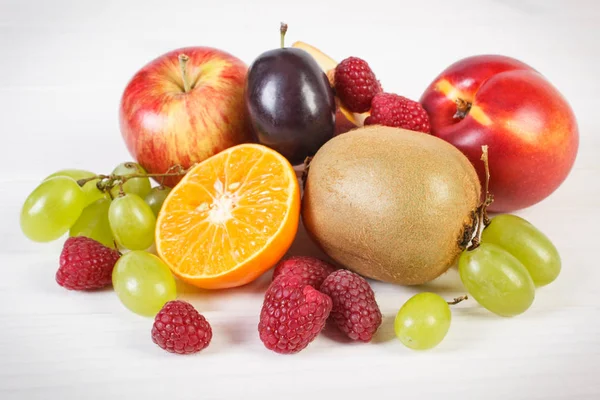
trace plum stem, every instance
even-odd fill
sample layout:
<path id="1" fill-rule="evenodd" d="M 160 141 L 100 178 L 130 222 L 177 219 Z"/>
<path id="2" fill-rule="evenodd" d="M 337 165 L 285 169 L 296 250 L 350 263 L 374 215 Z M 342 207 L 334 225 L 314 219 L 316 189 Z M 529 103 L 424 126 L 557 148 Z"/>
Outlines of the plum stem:
<path id="1" fill-rule="evenodd" d="M 288 27 L 288 26 L 286 23 L 282 22 L 280 24 L 280 47 L 283 48 L 285 47 L 285 37 Z"/>
<path id="2" fill-rule="evenodd" d="M 468 295 L 465 294 L 455 298 L 451 301 L 448 301 L 447 304 L 450 305 L 455 305 L 460 303 L 468 299 Z"/>
<path id="3" fill-rule="evenodd" d="M 481 147 L 482 151 L 481 160 L 483 161 L 485 170 L 485 197 L 481 204 L 477 210 L 477 223 L 475 236 L 472 240 L 471 246 L 466 250 L 470 251 L 475 249 L 480 246 L 482 234 L 484 229 L 490 222 L 487 212 L 487 208 L 493 201 L 493 195 L 489 193 L 489 186 L 490 176 L 489 165 L 488 146 L 486 144 Z"/>
<path id="4" fill-rule="evenodd" d="M 464 119 L 467 115 L 471 109 L 472 103 L 471 103 L 460 98 L 455 99 L 457 110 L 453 117 L 455 119 Z"/>
<path id="5" fill-rule="evenodd" d="M 182 78 L 184 91 L 185 93 L 189 92 L 191 88 L 190 85 L 187 74 L 187 62 L 189 61 L 189 57 L 187 55 L 183 54 L 179 54 L 178 58 L 179 62 L 179 66 Z"/>

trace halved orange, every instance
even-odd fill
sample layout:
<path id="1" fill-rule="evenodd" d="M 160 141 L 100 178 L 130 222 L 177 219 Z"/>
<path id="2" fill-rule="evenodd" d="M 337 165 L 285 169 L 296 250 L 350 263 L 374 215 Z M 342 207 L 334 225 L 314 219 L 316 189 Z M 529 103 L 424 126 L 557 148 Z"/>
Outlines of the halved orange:
<path id="1" fill-rule="evenodd" d="M 171 192 L 165 201 L 157 219 L 156 234 L 156 245 L 158 254 L 169 266 L 174 274 L 183 280 L 201 288 L 213 289 L 235 287 L 251 282 L 279 261 L 291 245 L 297 232 L 300 209 L 300 191 L 295 172 L 287 160 L 277 152 L 261 145 L 253 144 L 243 144 L 228 149 L 204 161 L 192 169 Z"/>

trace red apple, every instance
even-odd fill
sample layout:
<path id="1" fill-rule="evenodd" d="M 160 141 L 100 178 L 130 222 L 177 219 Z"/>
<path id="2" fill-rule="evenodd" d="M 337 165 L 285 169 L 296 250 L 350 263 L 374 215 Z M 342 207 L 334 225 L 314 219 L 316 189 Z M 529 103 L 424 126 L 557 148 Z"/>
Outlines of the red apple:
<path id="1" fill-rule="evenodd" d="M 253 133 L 245 110 L 244 91 L 247 67 L 241 60 L 221 50 L 205 47 L 189 47 L 172 51 L 153 60 L 136 73 L 127 86 L 123 94 L 120 107 L 120 124 L 123 137 L 132 156 L 150 173 L 163 173 L 176 164 L 186 168 L 232 146 L 254 140 Z M 170 186 L 176 184 L 180 178 L 169 178 L 164 182 Z"/>
<path id="2" fill-rule="evenodd" d="M 481 145 L 489 145 L 490 190 L 495 199 L 490 210 L 507 212 L 530 206 L 546 198 L 564 181 L 573 165 L 578 147 L 578 128 L 572 109 L 557 89 L 533 68 L 512 58 L 495 55 L 480 55 L 460 60 L 442 72 L 425 91 L 420 101 L 430 117 L 431 133 L 455 145 L 470 159 L 479 173 L 480 179 L 484 182 L 484 169 L 481 160 Z"/>

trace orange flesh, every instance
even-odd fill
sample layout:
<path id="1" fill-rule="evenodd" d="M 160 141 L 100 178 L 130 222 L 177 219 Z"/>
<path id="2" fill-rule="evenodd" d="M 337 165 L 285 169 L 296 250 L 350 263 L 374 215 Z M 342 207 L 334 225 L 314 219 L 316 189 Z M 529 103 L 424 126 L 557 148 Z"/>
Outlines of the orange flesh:
<path id="1" fill-rule="evenodd" d="M 279 154 L 261 145 L 246 144 L 231 148 L 208 159 L 191 170 L 173 190 L 165 202 L 158 217 L 156 235 L 157 251 L 178 277 L 197 286 L 205 288 L 222 288 L 242 285 L 255 279 L 275 264 L 285 253 L 294 239 L 298 225 L 300 197 L 298 183 L 292 166 Z"/>

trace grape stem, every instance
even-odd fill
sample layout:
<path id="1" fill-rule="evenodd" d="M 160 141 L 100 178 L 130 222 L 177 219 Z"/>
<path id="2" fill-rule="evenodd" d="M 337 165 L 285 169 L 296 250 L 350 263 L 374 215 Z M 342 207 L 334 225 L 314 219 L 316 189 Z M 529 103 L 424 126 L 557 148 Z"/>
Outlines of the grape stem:
<path id="1" fill-rule="evenodd" d="M 282 22 L 280 24 L 280 47 L 283 48 L 285 47 L 285 37 L 288 27 L 288 26 L 286 23 Z"/>
<path id="2" fill-rule="evenodd" d="M 451 301 L 446 302 L 450 305 L 455 305 L 460 303 L 468 299 L 468 295 L 463 295 L 455 298 Z"/>
<path id="3" fill-rule="evenodd" d="M 135 178 L 161 178 L 161 185 L 163 184 L 166 177 L 184 176 L 193 166 L 188 169 L 184 169 L 181 165 L 174 165 L 168 169 L 166 173 L 135 173 L 124 175 L 120 175 L 112 174 L 108 175 L 100 174 L 87 178 L 81 179 L 77 181 L 78 185 L 82 187 L 87 183 L 94 180 L 99 180 L 97 186 L 100 191 L 110 191 L 113 187 L 118 185 L 121 187 L 127 180 Z"/>
<path id="4" fill-rule="evenodd" d="M 168 168 L 165 174 L 161 177 L 160 183 L 159 187 L 164 188 L 164 181 L 167 176 L 166 174 L 174 173 L 178 173 L 183 174 L 187 173 L 187 170 L 184 170 L 182 166 L 178 164 L 172 166 Z"/>
<path id="5" fill-rule="evenodd" d="M 115 249 L 119 254 L 121 257 L 123 254 L 119 249 L 118 245 L 115 239 L 113 239 L 113 244 Z"/>
<path id="6" fill-rule="evenodd" d="M 489 165 L 488 146 L 483 144 L 482 149 L 482 153 L 481 160 L 483 161 L 485 170 L 485 198 L 481 205 L 478 207 L 476 216 L 477 220 L 474 237 L 471 242 L 471 244 L 466 250 L 471 251 L 479 247 L 484 228 L 491 223 L 487 214 L 487 209 L 493 201 L 493 195 L 489 193 L 489 186 L 490 176 Z"/>

